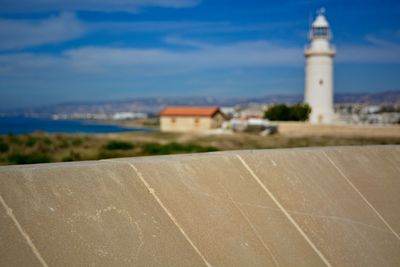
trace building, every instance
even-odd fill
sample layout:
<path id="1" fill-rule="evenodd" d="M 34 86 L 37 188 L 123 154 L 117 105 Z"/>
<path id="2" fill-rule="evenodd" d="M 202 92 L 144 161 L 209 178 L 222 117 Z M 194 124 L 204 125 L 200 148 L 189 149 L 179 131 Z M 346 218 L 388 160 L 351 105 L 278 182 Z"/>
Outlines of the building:
<path id="1" fill-rule="evenodd" d="M 218 107 L 176 107 L 171 106 L 163 109 L 160 113 L 160 121 L 161 131 L 172 132 L 197 132 L 206 131 L 211 129 L 220 128 L 225 118 L 224 114 L 223 114 Z"/>
<path id="2" fill-rule="evenodd" d="M 309 104 L 312 109 L 309 119 L 311 123 L 331 123 L 334 117 L 333 102 L 333 59 L 335 55 L 335 51 L 330 42 L 332 37 L 329 24 L 324 15 L 324 9 L 321 9 L 311 27 L 309 35 L 310 43 L 306 49 L 304 54 L 306 58 L 305 77 L 305 94 L 304 102 Z"/>
<path id="3" fill-rule="evenodd" d="M 264 118 L 266 107 L 265 105 L 261 104 L 254 103 L 251 103 L 240 106 L 238 109 L 237 112 L 238 117 L 239 117 L 246 120 L 252 118 L 256 118 L 260 119 Z"/>
<path id="4" fill-rule="evenodd" d="M 145 113 L 137 112 L 116 112 L 118 113 L 113 113 L 115 114 L 111 117 L 115 120 L 122 120 L 139 119 L 145 119 L 149 116 Z"/>

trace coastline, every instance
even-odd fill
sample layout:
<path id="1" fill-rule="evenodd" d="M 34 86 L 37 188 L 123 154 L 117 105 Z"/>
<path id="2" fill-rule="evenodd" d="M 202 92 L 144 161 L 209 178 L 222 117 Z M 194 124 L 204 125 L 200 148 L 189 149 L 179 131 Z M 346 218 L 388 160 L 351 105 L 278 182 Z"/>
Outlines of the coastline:
<path id="1" fill-rule="evenodd" d="M 86 120 L 57 120 L 41 118 L 19 117 L 0 117 L 0 135 L 13 134 L 31 134 L 36 132 L 40 132 L 60 134 L 104 134 L 111 133 L 134 132 L 148 132 L 156 130 L 156 128 L 144 127 L 139 126 L 125 125 L 118 123 L 113 123 L 110 121 Z"/>

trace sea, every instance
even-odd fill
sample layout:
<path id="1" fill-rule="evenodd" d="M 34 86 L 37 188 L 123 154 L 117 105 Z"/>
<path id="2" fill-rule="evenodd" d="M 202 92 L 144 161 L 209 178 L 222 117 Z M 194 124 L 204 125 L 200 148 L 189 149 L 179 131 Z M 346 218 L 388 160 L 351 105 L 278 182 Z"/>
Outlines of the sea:
<path id="1" fill-rule="evenodd" d="M 153 131 L 153 129 L 147 128 L 129 128 L 116 125 L 107 125 L 99 124 L 98 121 L 90 120 L 56 120 L 40 118 L 22 117 L 0 117 L 0 134 L 27 134 L 39 131 L 43 132 L 52 133 L 81 134 L 97 134 L 129 132 L 146 132 Z"/>

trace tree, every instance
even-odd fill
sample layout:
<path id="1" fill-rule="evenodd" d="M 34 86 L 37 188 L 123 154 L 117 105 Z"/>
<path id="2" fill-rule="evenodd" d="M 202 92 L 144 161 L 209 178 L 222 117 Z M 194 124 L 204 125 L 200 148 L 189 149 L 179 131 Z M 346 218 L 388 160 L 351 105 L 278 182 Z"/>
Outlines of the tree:
<path id="1" fill-rule="evenodd" d="M 309 115 L 311 112 L 311 107 L 307 104 L 298 104 L 291 107 L 291 120 L 294 121 L 304 121 L 308 120 L 309 116 Z"/>
<path id="2" fill-rule="evenodd" d="M 290 119 L 290 109 L 287 105 L 283 104 L 279 104 L 271 107 L 265 112 L 265 116 L 264 117 L 272 121 L 289 121 Z"/>
<path id="3" fill-rule="evenodd" d="M 288 106 L 285 104 L 279 104 L 271 107 L 266 111 L 264 117 L 269 120 L 274 121 L 306 121 L 308 118 L 311 111 L 311 107 L 307 104 L 297 104 L 292 106 Z"/>

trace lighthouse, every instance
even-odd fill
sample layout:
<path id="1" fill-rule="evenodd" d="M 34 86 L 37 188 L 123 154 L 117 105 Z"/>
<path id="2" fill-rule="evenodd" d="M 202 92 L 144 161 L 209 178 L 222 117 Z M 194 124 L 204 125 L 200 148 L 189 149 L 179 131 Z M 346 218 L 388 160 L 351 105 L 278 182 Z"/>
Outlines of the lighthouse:
<path id="1" fill-rule="evenodd" d="M 312 24 L 309 34 L 309 40 L 310 42 L 306 48 L 304 54 L 306 59 L 305 74 L 305 87 L 304 102 L 310 105 L 311 111 L 309 121 L 314 124 L 319 123 L 327 124 L 332 123 L 334 113 L 333 108 L 333 59 L 335 55 L 335 51 L 331 44 L 332 35 L 330 29 L 329 23 L 326 19 L 324 9 L 320 9 L 315 20 Z"/>

